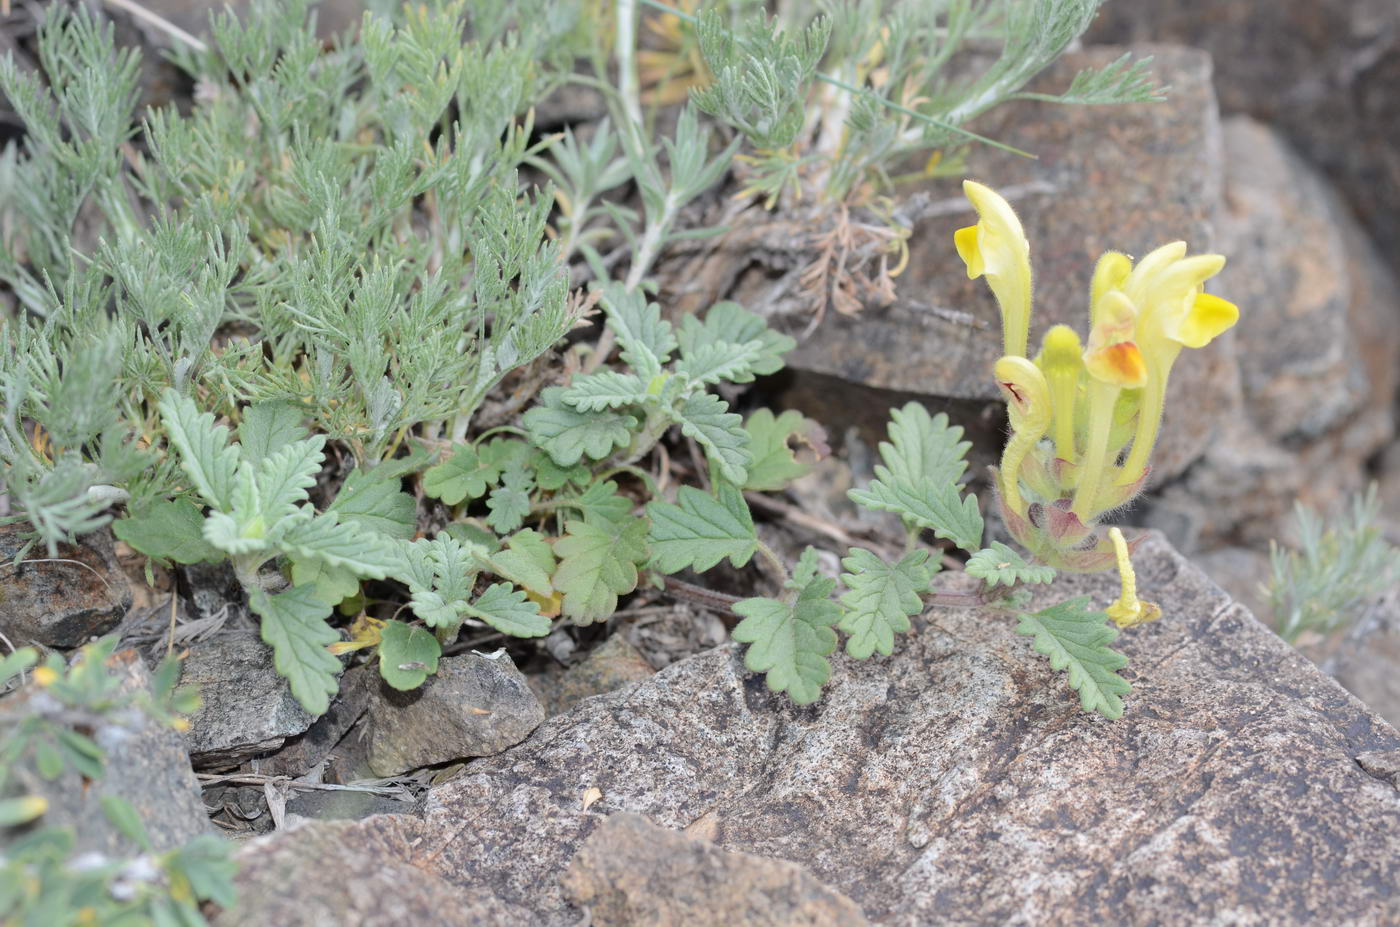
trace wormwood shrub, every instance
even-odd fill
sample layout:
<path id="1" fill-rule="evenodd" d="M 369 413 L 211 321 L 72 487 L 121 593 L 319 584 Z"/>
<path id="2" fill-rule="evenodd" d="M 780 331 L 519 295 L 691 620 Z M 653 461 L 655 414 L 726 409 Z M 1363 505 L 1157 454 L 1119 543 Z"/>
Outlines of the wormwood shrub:
<path id="1" fill-rule="evenodd" d="M 779 369 L 794 341 L 733 302 L 673 320 L 656 301 L 652 267 L 670 245 L 723 230 L 696 226 L 696 204 L 736 169 L 747 196 L 869 207 L 891 186 L 894 161 L 916 150 L 947 149 L 943 164 L 961 164 L 971 118 L 1021 91 L 1090 21 L 1098 0 L 833 4 L 827 14 L 770 22 L 749 2 L 646 19 L 654 34 L 641 49 L 635 4 L 482 0 L 369 12 L 357 30 L 323 46 L 301 2 L 255 2 L 246 20 L 215 16 L 208 46 L 180 46 L 173 57 L 198 83 L 192 110 L 152 109 L 132 123 L 138 63 L 84 7 L 53 6 L 37 37 L 38 74 L 0 63 L 0 83 L 28 131 L 0 160 L 1 276 L 12 300 L 0 356 L 0 453 L 13 512 L 48 549 L 115 519 L 114 533 L 157 565 L 230 561 L 295 697 L 313 714 L 327 710 L 346 652 L 370 652 L 390 686 L 419 686 L 465 627 L 538 638 L 561 622 L 602 622 L 643 582 L 698 594 L 668 574 L 760 560 L 780 591 L 731 603 L 750 666 L 799 704 L 817 699 L 841 631 L 854 658 L 888 652 L 925 604 L 1003 604 L 1018 615 L 1019 584 L 1048 581 L 1083 539 L 1041 538 L 1035 514 L 1016 535 L 1047 563 L 1033 564 L 1002 543 L 984 549 L 977 501 L 960 490 L 967 446 L 959 429 L 913 405 L 896 413 L 876 480 L 852 498 L 904 519 L 907 547 L 895 562 L 852 548 L 839 580 L 819 574 L 810 548 L 791 569 L 759 539 L 744 493 L 780 490 L 807 469 L 799 453 L 815 431 L 799 414 L 733 411 L 739 388 Z M 1089 708 L 1116 717 L 1125 688 L 1104 616 L 1078 599 L 1019 619 Z M 1085 485 L 1062 468 L 1049 484 L 1021 462 L 1051 466 L 1022 425 L 1022 392 L 1011 389 L 1014 437 L 1001 471 L 1003 499 L 1020 499 L 1019 478 L 1047 497 Z M 1059 102 L 1102 103 L 1155 97 L 1139 62 L 1078 75 Z M 607 119 L 541 134 L 532 109 L 568 82 L 593 88 L 608 104 Z M 965 551 L 988 591 L 966 599 L 934 591 L 927 533 Z M 992 226 L 957 244 L 997 287 L 1006 274 Z M 1100 466 L 1128 439 L 1070 425 Z M 1077 515 L 1088 524 L 1117 498 L 1100 472 Z M 670 449 L 687 446 L 695 485 L 673 487 Z M 991 43 L 986 70 L 954 69 L 955 54 Z M 1086 422 L 1101 422 L 1103 399 L 1091 384 Z M 1124 609 L 1137 603 L 1124 550 Z M 601 319 L 596 341 L 574 329 Z"/>

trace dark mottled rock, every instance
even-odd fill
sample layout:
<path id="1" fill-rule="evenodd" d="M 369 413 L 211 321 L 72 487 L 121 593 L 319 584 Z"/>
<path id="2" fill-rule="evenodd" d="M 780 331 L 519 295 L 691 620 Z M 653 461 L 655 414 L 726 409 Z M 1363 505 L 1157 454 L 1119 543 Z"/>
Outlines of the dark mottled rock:
<path id="1" fill-rule="evenodd" d="M 527 927 L 532 923 L 528 913 L 496 899 L 480 889 L 459 887 L 406 861 L 413 849 L 390 832 L 367 837 L 358 825 L 344 820 L 304 825 L 244 844 L 237 855 L 239 892 L 236 906 L 212 919 L 215 927 L 378 927 L 461 927 Z M 369 819 L 381 823 L 399 820 L 397 814 Z"/>
<path id="2" fill-rule="evenodd" d="M 1338 184 L 1395 269 L 1400 271 L 1400 92 L 1400 6 L 1394 0 L 1179 0 L 1169 3 L 1106 3 L 1089 34 L 1093 41 L 1175 41 L 1206 49 L 1216 61 L 1215 85 L 1224 111 L 1249 114 L 1274 126 Z"/>
<path id="3" fill-rule="evenodd" d="M 591 651 L 583 661 L 556 675 L 538 675 L 529 677 L 528 682 L 544 707 L 547 718 L 568 710 L 585 698 L 610 691 L 650 677 L 655 671 L 639 650 L 627 641 L 622 634 L 613 634 L 602 644 Z"/>
<path id="4" fill-rule="evenodd" d="M 55 781 L 43 780 L 27 762 L 15 766 L 13 783 L 27 793 L 45 795 L 50 805 L 39 824 L 73 830 L 77 851 L 119 856 L 140 854 L 144 849 L 122 835 L 109 821 L 101 808 L 101 800 L 109 795 L 124 798 L 134 808 L 157 852 L 177 847 L 210 829 L 200 790 L 179 734 L 134 708 L 113 714 L 89 736 L 106 752 L 103 778 L 89 782 L 70 767 Z M 62 707 L 41 690 L 32 685 L 0 701 L 0 739 L 4 739 L 7 727 L 34 713 L 42 699 L 55 709 Z M 123 650 L 110 657 L 121 681 L 119 692 L 127 696 L 150 689 L 150 675 L 135 650 Z"/>
<path id="5" fill-rule="evenodd" d="M 1125 717 L 1113 723 L 1081 712 L 1063 682 L 999 614 L 943 610 L 899 642 L 894 656 L 857 663 L 838 656 L 823 701 L 797 709 L 744 670 L 740 648 L 730 645 L 679 662 L 630 689 L 586 700 L 504 754 L 471 763 L 462 776 L 431 791 L 424 816 L 377 816 L 336 831 L 339 844 L 376 847 L 381 863 L 488 893 L 542 925 L 575 925 L 583 913 L 569 904 L 556 880 L 604 818 L 622 810 L 646 815 L 660 826 L 704 835 L 722 849 L 790 860 L 857 903 L 872 922 L 886 924 L 1072 923 L 1079 924 L 1387 922 L 1400 899 L 1400 792 L 1362 767 L 1357 757 L 1400 749 L 1398 733 L 1255 620 L 1154 534 L 1137 552 L 1141 591 L 1164 606 L 1165 618 L 1125 634 L 1117 646 L 1132 659 Z M 1118 594 L 1111 576 L 1067 577 L 1037 596 L 1042 605 L 1085 593 L 1102 606 Z M 255 896 L 287 883 L 286 871 L 265 867 L 240 874 L 242 892 Z M 277 849 L 295 837 L 278 835 L 263 845 Z M 348 905 L 339 924 L 361 923 Z"/>
<path id="6" fill-rule="evenodd" d="M 403 814 L 415 812 L 417 804 L 394 796 L 359 790 L 347 789 L 343 790 L 308 790 L 296 791 L 287 801 L 286 812 L 310 819 L 331 820 L 357 820 L 378 814 Z"/>
<path id="7" fill-rule="evenodd" d="M 1396 357 L 1400 355 L 1400 287 L 1330 186 L 1275 133 L 1250 119 L 1236 118 L 1224 123 L 1227 208 L 1221 220 L 1221 249 L 1230 259 L 1215 288 L 1241 305 L 1241 320 L 1235 331 L 1239 379 L 1219 381 L 1217 389 L 1230 405 L 1203 457 L 1181 481 L 1166 490 L 1148 521 L 1164 529 L 1182 549 L 1242 542 L 1260 547 L 1286 534 L 1295 500 L 1325 511 L 1369 482 L 1368 462 L 1395 434 Z"/>
<path id="8" fill-rule="evenodd" d="M 813 927 L 857 927 L 868 923 L 852 900 L 822 884 L 803 868 L 788 861 L 723 850 L 708 842 L 654 825 L 638 814 L 616 813 L 595 829 L 573 860 L 563 878 L 564 892 L 575 904 L 587 910 L 594 927 L 688 927 L 695 924 L 742 924 L 751 927 L 806 925 Z"/>
<path id="9" fill-rule="evenodd" d="M 275 672 L 271 648 L 262 642 L 254 631 L 232 631 L 216 634 L 194 645 L 184 663 L 181 683 L 199 685 L 202 701 L 201 708 L 192 718 L 186 737 L 193 764 L 198 768 L 225 768 L 280 747 L 287 738 L 305 732 L 316 719 L 302 708 L 291 693 L 289 682 Z"/>
<path id="10" fill-rule="evenodd" d="M 347 670 L 341 679 L 340 689 L 326 713 L 316 719 L 304 733 L 292 737 L 274 754 L 254 761 L 254 768 L 262 775 L 299 777 L 326 759 L 367 710 L 372 687 L 379 681 L 376 668 L 365 663 Z"/>
<path id="11" fill-rule="evenodd" d="M 26 526 L 16 525 L 0 526 L 0 631 L 17 647 L 32 643 L 61 648 L 75 647 L 116 627 L 133 603 L 130 585 L 115 556 L 111 534 L 106 529 L 84 536 L 77 545 L 60 545 L 52 559 L 41 546 L 32 547 L 20 564 L 14 564 L 16 554 L 29 542 L 20 537 Z"/>
<path id="12" fill-rule="evenodd" d="M 545 719 L 539 701 L 504 650 L 488 656 L 475 653 L 441 659 L 438 669 L 420 688 L 403 693 L 380 681 L 369 702 L 369 766 L 377 776 L 392 776 L 415 768 L 471 757 L 492 756 L 520 742 Z"/>
<path id="13" fill-rule="evenodd" d="M 1072 108 L 1023 101 L 998 108 L 976 124 L 977 131 L 1037 154 L 1036 161 L 982 147 L 976 151 L 969 175 L 998 189 L 1018 210 L 1030 242 L 1037 287 L 1031 331 L 1032 351 L 1048 326 L 1067 322 L 1086 335 L 1089 282 L 1096 259 L 1107 249 L 1141 256 L 1159 244 L 1182 238 L 1198 253 L 1217 248 L 1213 227 L 1220 201 L 1221 173 L 1219 127 L 1208 55 L 1177 47 L 1142 47 L 1133 51 L 1154 56 L 1153 72 L 1173 89 L 1166 103 Z M 901 207 L 914 219 L 908 268 L 897 280 L 898 298 L 886 308 L 869 307 L 854 318 L 831 312 L 786 360 L 789 368 L 892 391 L 963 400 L 995 400 L 999 395 L 990 371 L 1001 350 L 999 311 L 983 280 L 970 281 L 952 243 L 954 230 L 976 220 L 956 181 L 942 179 L 910 193 Z M 1215 384 L 1233 375 L 1233 352 L 1228 337 L 1201 351 L 1185 351 L 1173 371 L 1168 418 L 1154 462 L 1156 480 L 1177 473 L 1198 456 L 1226 407 Z M 1097 48 L 1065 56 L 1038 82 L 1039 89 L 1064 88 L 1077 70 L 1109 62 L 1125 49 Z M 806 409 L 831 426 L 822 408 Z"/>

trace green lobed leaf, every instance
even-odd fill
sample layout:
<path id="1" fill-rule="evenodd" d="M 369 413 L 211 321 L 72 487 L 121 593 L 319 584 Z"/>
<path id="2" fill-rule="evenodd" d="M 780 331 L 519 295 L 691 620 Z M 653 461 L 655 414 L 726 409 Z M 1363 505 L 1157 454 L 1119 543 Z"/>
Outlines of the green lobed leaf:
<path id="1" fill-rule="evenodd" d="M 528 465 L 535 475 L 537 485 L 542 489 L 551 492 L 556 491 L 571 483 L 576 486 L 587 486 L 592 475 L 587 465 L 577 464 L 570 467 L 561 467 L 546 453 L 537 449 L 529 461 Z"/>
<path id="2" fill-rule="evenodd" d="M 647 301 L 645 293 L 637 289 L 627 290 L 619 283 L 611 283 L 604 291 L 601 303 L 608 316 L 608 325 L 616 333 L 623 361 L 639 374 L 643 381 L 648 381 L 659 373 L 677 344 L 672 326 L 661 318 L 659 305 Z"/>
<path id="3" fill-rule="evenodd" d="M 551 386 L 541 392 L 539 402 L 523 415 L 522 420 L 533 442 L 548 453 L 561 467 L 572 467 L 585 455 L 595 460 L 604 458 L 615 449 L 626 445 L 638 423 L 637 417 L 614 411 L 591 413 L 582 413 L 566 405 L 563 400 L 563 389 Z"/>
<path id="4" fill-rule="evenodd" d="M 269 528 L 296 514 L 300 504 L 308 499 L 307 490 L 315 485 L 323 458 L 324 435 L 316 435 L 274 450 L 256 464 L 255 477 L 259 497 L 258 511 Z M 252 462 L 245 462 L 242 466 L 253 467 Z"/>
<path id="5" fill-rule="evenodd" d="M 227 426 L 215 425 L 213 413 L 200 413 L 192 400 L 168 387 L 159 403 L 159 410 L 171 444 L 178 449 L 182 467 L 199 493 L 217 510 L 228 511 L 240 457 L 240 448 L 229 443 L 229 432 Z"/>
<path id="6" fill-rule="evenodd" d="M 414 498 L 400 489 L 400 476 L 383 465 L 368 470 L 354 469 L 347 477 L 327 511 L 335 513 L 342 522 L 355 524 L 364 529 L 392 538 L 412 539 L 417 530 L 417 507 Z"/>
<path id="7" fill-rule="evenodd" d="M 204 538 L 203 529 L 205 518 L 197 506 L 184 499 L 169 500 L 157 498 L 148 501 L 125 517 L 113 523 L 114 535 L 144 555 L 158 561 L 186 564 L 217 561 L 223 557 L 222 553 Z"/>
<path id="8" fill-rule="evenodd" d="M 674 573 L 687 568 L 702 572 L 711 568 L 726 557 L 736 569 L 748 562 L 757 550 L 757 539 L 750 511 L 739 490 L 727 482 L 718 481 L 715 497 L 691 486 L 681 486 L 677 494 L 678 504 L 656 501 L 649 503 L 647 509 L 650 526 L 651 565 L 665 573 Z"/>
<path id="9" fill-rule="evenodd" d="M 1088 610 L 1089 597 L 1082 596 L 1033 613 L 1020 613 L 1017 632 L 1034 638 L 1034 650 L 1049 657 L 1052 670 L 1068 670 L 1068 686 L 1079 692 L 1082 710 L 1098 712 L 1108 719 L 1118 719 L 1124 710 L 1120 696 L 1129 693 L 1131 686 L 1115 672 L 1127 665 L 1127 658 L 1107 647 L 1117 636 L 1117 631 L 1109 625 L 1105 612 Z"/>
<path id="10" fill-rule="evenodd" d="M 961 441 L 962 427 L 949 427 L 947 416 L 942 413 L 932 417 L 922 405 L 912 402 L 893 412 L 889 433 L 891 440 L 880 444 L 880 452 L 885 464 L 875 466 L 876 479 L 864 490 L 854 489 L 847 494 L 852 500 L 865 507 L 899 514 L 908 523 L 933 530 L 937 536 L 949 539 L 965 550 L 974 551 L 980 548 L 984 524 L 975 497 L 960 495 L 959 481 L 967 466 L 965 456 L 971 442 Z"/>
<path id="11" fill-rule="evenodd" d="M 743 425 L 749 436 L 749 449 L 754 459 L 748 468 L 748 477 L 743 489 L 755 491 L 778 491 L 786 488 L 795 480 L 809 473 L 812 466 L 798 461 L 789 442 L 795 436 L 804 434 L 816 425 L 797 411 L 789 410 L 775 417 L 771 410 L 764 408 L 752 413 Z"/>
<path id="12" fill-rule="evenodd" d="M 485 494 L 489 485 L 495 483 L 500 474 L 499 468 L 482 458 L 472 445 L 458 445 L 449 459 L 428 469 L 423 475 L 423 489 L 426 494 L 449 505 L 456 505 L 467 499 L 475 499 Z"/>
<path id="13" fill-rule="evenodd" d="M 402 561 L 399 549 L 393 539 L 362 528 L 354 521 L 341 522 L 338 514 L 329 512 L 296 524 L 280 538 L 279 547 L 293 559 L 316 559 L 330 566 L 349 570 L 364 578 L 382 579 L 399 569 Z"/>
<path id="14" fill-rule="evenodd" d="M 307 430 L 303 424 L 303 413 L 289 402 L 271 400 L 252 404 L 245 409 L 238 430 L 242 459 L 254 463 L 261 461 L 276 451 L 303 439 L 307 436 Z"/>
<path id="15" fill-rule="evenodd" d="M 258 588 L 249 593 L 249 606 L 261 618 L 261 638 L 273 649 L 275 671 L 289 681 L 293 695 L 307 712 L 319 716 L 328 710 L 330 699 L 338 690 L 338 677 L 342 669 L 340 661 L 325 648 L 341 638 L 326 622 L 332 606 L 320 600 L 311 587 L 295 587 L 273 596 Z"/>
<path id="16" fill-rule="evenodd" d="M 551 623 L 549 619 L 541 615 L 536 603 L 529 600 L 525 592 L 515 588 L 512 584 L 503 582 L 490 586 L 473 602 L 465 606 L 466 613 L 482 620 L 500 632 L 518 637 L 541 637 L 549 633 Z"/>
<path id="17" fill-rule="evenodd" d="M 525 469 L 514 469 L 504 475 L 502 485 L 492 490 L 485 504 L 490 513 L 486 519 L 488 525 L 498 534 L 505 534 L 519 529 L 531 508 L 530 492 L 533 488 L 533 476 Z"/>
<path id="18" fill-rule="evenodd" d="M 751 382 L 753 378 L 753 367 L 760 359 L 763 346 L 758 340 L 739 344 L 717 341 L 698 345 L 694 350 L 684 353 L 674 368 L 677 373 L 686 375 L 693 383 L 704 385 L 714 385 L 724 381 L 739 383 Z"/>
<path id="19" fill-rule="evenodd" d="M 796 347 L 796 341 L 789 336 L 770 329 L 762 317 L 733 302 L 725 301 L 714 305 L 706 312 L 703 321 L 694 315 L 687 315 L 682 322 L 677 339 L 683 354 L 695 355 L 707 345 L 721 343 L 740 345 L 755 341 L 758 345 L 758 355 L 751 364 L 746 378 L 734 380 L 741 383 L 751 381 L 754 375 L 766 375 L 774 373 L 783 367 L 782 355 Z"/>
<path id="20" fill-rule="evenodd" d="M 576 376 L 560 397 L 565 404 L 582 412 L 596 412 L 644 402 L 648 399 L 646 384 L 634 374 L 605 370 L 595 374 Z"/>
<path id="21" fill-rule="evenodd" d="M 1000 583 L 1010 586 L 1018 582 L 1043 584 L 1052 582 L 1057 572 L 1052 566 L 1028 563 L 1018 552 L 1001 542 L 995 540 L 989 547 L 974 554 L 966 564 L 965 573 L 983 579 L 989 587 L 994 587 Z"/>
<path id="22" fill-rule="evenodd" d="M 745 664 L 752 671 L 765 673 L 766 682 L 771 691 L 787 693 L 795 704 L 804 705 L 818 700 L 822 685 L 830 678 L 830 665 L 826 658 L 837 648 L 837 635 L 832 628 L 840 619 L 840 609 L 830 598 L 836 581 L 822 576 L 813 576 L 799 591 L 794 601 L 780 601 L 768 598 L 749 598 L 734 604 L 734 611 L 743 617 L 732 633 L 733 640 L 750 644 L 745 653 Z"/>
<path id="23" fill-rule="evenodd" d="M 616 522 L 599 518 L 567 521 L 565 535 L 555 543 L 555 553 L 559 558 L 559 565 L 552 579 L 553 585 L 563 596 L 563 614 L 579 625 L 607 619 L 616 609 L 618 596 L 635 590 L 638 579 L 637 565 L 647 560 L 646 534 L 647 522 L 643 519 L 633 519 Z"/>
<path id="24" fill-rule="evenodd" d="M 434 635 L 422 629 L 392 619 L 387 621 L 381 631 L 381 641 L 378 649 L 380 675 L 391 687 L 403 691 L 414 689 L 423 684 L 428 675 L 437 671 L 442 647 Z"/>
<path id="25" fill-rule="evenodd" d="M 695 440 L 708 454 L 713 464 L 724 478 L 741 487 L 747 481 L 747 468 L 753 459 L 748 447 L 749 436 L 742 426 L 742 416 L 728 411 L 728 405 L 719 397 L 709 393 L 698 393 L 690 395 L 673 414 L 683 434 Z"/>
<path id="26" fill-rule="evenodd" d="M 554 590 L 550 578 L 558 565 L 553 549 L 543 535 L 533 529 L 523 529 L 507 539 L 505 549 L 492 554 L 489 561 L 491 571 L 544 598 L 550 597 Z"/>
<path id="27" fill-rule="evenodd" d="M 314 588 L 317 598 L 333 606 L 353 596 L 360 591 L 361 579 L 353 570 L 337 566 L 332 566 L 318 559 L 295 559 L 291 559 L 291 579 L 295 586 L 310 586 Z"/>
<path id="28" fill-rule="evenodd" d="M 616 481 L 606 480 L 589 486 L 587 490 L 574 499 L 569 500 L 564 504 L 579 511 L 586 518 L 596 518 L 616 522 L 626 519 L 632 511 L 633 501 L 618 493 Z"/>
<path id="29" fill-rule="evenodd" d="M 839 599 L 845 610 L 839 625 L 840 630 L 849 635 L 846 645 L 847 654 L 857 659 L 866 659 L 876 652 L 886 655 L 893 653 L 894 634 L 910 631 L 910 618 L 923 610 L 921 595 L 928 591 L 931 574 L 928 551 L 922 550 L 909 551 L 898 563 L 890 564 L 868 550 L 852 548 L 842 562 L 844 570 L 841 579 L 848 589 Z"/>

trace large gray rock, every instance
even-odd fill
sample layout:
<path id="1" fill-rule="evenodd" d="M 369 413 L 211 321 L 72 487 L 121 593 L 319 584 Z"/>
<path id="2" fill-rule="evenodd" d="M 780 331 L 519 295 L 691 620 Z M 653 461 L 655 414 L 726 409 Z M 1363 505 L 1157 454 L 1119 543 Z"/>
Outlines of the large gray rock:
<path id="1" fill-rule="evenodd" d="M 76 647 L 116 627 L 133 603 L 130 585 L 115 556 L 110 532 L 105 529 L 82 537 L 77 545 L 60 545 L 52 559 L 40 545 L 33 547 L 17 565 L 14 558 L 29 541 L 21 537 L 28 526 L 16 524 L 0 527 L 0 631 L 17 647 L 30 643 L 63 648 Z"/>
<path id="2" fill-rule="evenodd" d="M 369 768 L 378 776 L 392 776 L 416 768 L 466 758 L 494 755 L 520 742 L 544 720 L 544 708 L 504 649 L 490 656 L 474 653 L 441 659 L 436 673 L 417 689 L 403 693 L 382 682 L 374 688 L 369 705 Z"/>
<path id="3" fill-rule="evenodd" d="M 251 629 L 219 633 L 195 644 L 184 662 L 181 683 L 199 686 L 203 703 L 193 718 L 186 739 L 193 763 L 199 768 L 225 768 L 280 747 L 286 739 L 306 731 L 315 719 L 293 698 L 288 681 L 276 673 L 271 650 Z"/>
<path id="4" fill-rule="evenodd" d="M 195 777 L 179 734 L 134 708 L 116 713 L 89 735 L 105 752 L 104 776 L 90 783 L 70 767 L 55 781 L 46 781 L 27 762 L 14 766 L 15 782 L 25 793 L 44 795 L 50 804 L 39 824 L 72 830 L 78 852 L 98 852 L 110 857 L 136 855 L 145 851 L 112 825 L 101 808 L 102 799 L 112 795 L 126 800 L 134 808 L 156 851 L 165 851 L 181 845 L 210 829 L 199 783 Z M 40 689 L 32 685 L 0 702 L 0 739 L 4 739 L 7 728 L 40 710 L 61 710 L 61 706 Z M 150 675 L 135 650 L 122 650 L 109 659 L 121 681 L 118 692 L 122 697 L 149 691 Z"/>
<path id="5" fill-rule="evenodd" d="M 1184 478 L 1165 490 L 1150 519 L 1184 549 L 1244 541 L 1262 549 L 1270 539 L 1287 536 L 1295 500 L 1325 511 L 1368 483 L 1370 459 L 1395 436 L 1396 357 L 1400 355 L 1400 286 L 1325 179 L 1299 157 L 1277 133 L 1242 116 L 1224 124 L 1227 210 L 1221 219 L 1220 247 L 1230 258 L 1216 288 L 1241 305 L 1241 320 L 1236 330 L 1238 379 L 1225 378 L 1215 385 L 1229 407 L 1203 457 Z"/>
<path id="6" fill-rule="evenodd" d="M 619 633 L 614 633 L 605 642 L 594 649 L 579 663 L 558 674 L 537 674 L 528 678 L 528 682 L 544 707 L 547 718 L 568 710 L 585 698 L 611 691 L 650 677 L 655 671 L 642 653 Z"/>
<path id="7" fill-rule="evenodd" d="M 1119 722 L 1087 715 L 1003 613 L 941 610 L 899 644 L 894 656 L 858 663 L 838 657 L 826 695 L 817 705 L 797 709 L 744 670 L 739 648 L 729 645 L 682 661 L 628 690 L 591 699 L 547 722 L 521 746 L 468 766 L 463 776 L 431 791 L 424 817 L 379 816 L 336 831 L 336 845 L 375 847 L 383 863 L 484 893 L 523 916 L 516 923 L 572 925 L 581 921 L 557 881 L 601 820 L 619 811 L 643 813 L 660 826 L 705 835 L 723 849 L 791 860 L 856 902 L 876 924 L 1033 923 L 1081 924 L 1382 922 L 1395 916 L 1400 892 L 1400 795 L 1379 760 L 1400 748 L 1400 735 L 1280 641 L 1154 534 L 1138 550 L 1140 588 L 1163 606 L 1165 617 L 1122 638 L 1134 690 Z M 1117 594 L 1110 576 L 1068 577 L 1037 596 L 1042 605 L 1084 593 L 1102 606 Z M 282 869 L 255 866 L 239 876 L 244 897 L 259 897 L 287 883 Z M 346 904 L 337 924 L 379 922 Z M 282 853 L 296 836 L 278 836 L 261 845 Z M 287 927 L 314 922 L 290 911 Z"/>
<path id="8" fill-rule="evenodd" d="M 848 898 L 823 885 L 802 867 L 787 861 L 725 851 L 708 842 L 654 825 L 640 815 L 618 812 L 597 827 L 575 857 L 563 879 L 566 895 L 588 913 L 593 927 L 685 927 L 697 924 L 740 924 L 749 927 L 861 927 L 868 923 L 857 906 Z"/>
<path id="9" fill-rule="evenodd" d="M 1393 0 L 1175 0 L 1169 3 L 1107 2 L 1088 36 L 1094 41 L 1177 41 L 1210 51 L 1216 62 L 1215 85 L 1226 112 L 1247 113 L 1276 127 L 1316 165 L 1336 181 L 1395 269 L 1400 273 L 1400 117 L 1400 8 Z"/>

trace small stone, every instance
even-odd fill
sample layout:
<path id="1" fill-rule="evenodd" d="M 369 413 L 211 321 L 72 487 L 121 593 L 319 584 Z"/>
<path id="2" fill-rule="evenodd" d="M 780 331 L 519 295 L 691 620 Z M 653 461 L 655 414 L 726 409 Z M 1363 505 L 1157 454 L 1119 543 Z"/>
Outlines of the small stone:
<path id="1" fill-rule="evenodd" d="M 459 759 L 494 755 L 520 742 L 544 720 L 544 709 L 504 650 L 488 656 L 475 653 L 441 659 L 438 669 L 420 688 L 402 693 L 381 681 L 371 697 L 369 763 L 376 776 L 388 777 L 413 769 Z"/>
<path id="2" fill-rule="evenodd" d="M 310 819 L 329 820 L 357 820 L 376 814 L 401 814 L 414 813 L 417 803 L 392 796 L 355 789 L 335 790 L 297 790 L 287 801 L 286 812 Z"/>
<path id="3" fill-rule="evenodd" d="M 611 815 L 585 842 L 562 879 L 565 893 L 576 904 L 588 910 L 593 927 L 688 927 L 695 924 L 742 924 L 751 927 L 784 927 L 798 923 L 807 927 L 857 927 L 868 923 L 861 911 L 848 897 L 822 884 L 802 866 L 783 860 L 723 850 L 710 843 L 653 824 L 638 814 L 620 813 Z"/>
<path id="4" fill-rule="evenodd" d="M 583 661 L 556 676 L 532 676 L 529 680 L 531 687 L 543 702 L 547 718 L 565 712 L 584 699 L 594 695 L 605 693 L 650 677 L 656 672 L 638 649 L 628 642 L 622 634 L 614 633 L 600 646 L 589 653 Z"/>
<path id="5" fill-rule="evenodd" d="M 340 690 L 325 714 L 315 719 L 314 723 L 303 733 L 292 737 L 274 754 L 254 761 L 256 771 L 262 775 L 300 777 L 327 758 L 367 710 L 371 689 L 378 679 L 377 671 L 367 663 L 348 669 L 341 679 Z"/>
<path id="6" fill-rule="evenodd" d="M 286 739 L 306 731 L 315 719 L 293 698 L 288 681 L 276 673 L 271 649 L 251 631 L 233 631 L 216 634 L 194 645 L 184 663 L 181 683 L 198 685 L 202 700 L 201 709 L 193 716 L 186 740 L 194 766 L 201 769 L 227 768 L 282 746 Z"/>
<path id="7" fill-rule="evenodd" d="M 16 647 L 31 644 L 63 648 L 77 647 L 117 626 L 133 603 L 130 585 L 115 556 L 111 534 L 105 529 L 82 537 L 77 545 L 60 545 L 53 559 L 37 543 L 17 565 L 13 560 L 26 543 L 23 525 L 0 526 L 0 630 Z"/>
<path id="8" fill-rule="evenodd" d="M 113 827 L 101 807 L 101 799 L 112 795 L 126 800 L 134 809 L 157 852 L 175 848 L 210 829 L 199 784 L 191 768 L 180 734 L 133 708 L 105 721 L 90 736 L 106 752 L 103 777 L 90 783 L 69 766 L 57 780 L 46 781 L 27 762 L 14 766 L 12 783 L 25 793 L 44 795 L 50 806 L 37 825 L 73 830 L 76 852 L 98 852 L 112 857 L 135 855 L 145 851 Z M 125 696 L 150 690 L 150 674 L 135 650 L 122 650 L 109 659 L 120 678 L 119 692 Z M 26 718 L 31 701 L 48 696 L 32 684 L 0 702 L 0 741 L 8 737 L 8 728 Z M 5 832 L 6 841 L 18 831 Z"/>

